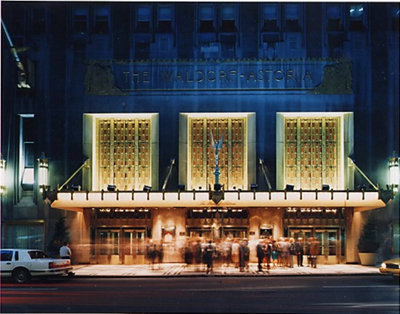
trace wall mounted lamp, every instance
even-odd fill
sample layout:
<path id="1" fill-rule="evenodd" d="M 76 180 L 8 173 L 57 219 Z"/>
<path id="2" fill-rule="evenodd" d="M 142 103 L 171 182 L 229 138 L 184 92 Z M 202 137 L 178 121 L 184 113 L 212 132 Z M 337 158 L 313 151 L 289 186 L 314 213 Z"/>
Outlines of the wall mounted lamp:
<path id="1" fill-rule="evenodd" d="M 41 155 L 38 159 L 39 164 L 38 181 L 38 185 L 41 193 L 43 193 L 48 187 L 48 173 L 49 163 L 47 158 L 46 158 L 44 153 L 41 153 Z"/>
<path id="2" fill-rule="evenodd" d="M 389 162 L 389 183 L 392 188 L 394 193 L 396 194 L 398 192 L 399 184 L 399 156 L 396 155 L 395 152 L 394 152 L 392 157 L 390 157 Z"/>
<path id="3" fill-rule="evenodd" d="M 6 163 L 5 159 L 0 158 L 0 194 L 3 194 L 5 191 L 5 171 Z"/>

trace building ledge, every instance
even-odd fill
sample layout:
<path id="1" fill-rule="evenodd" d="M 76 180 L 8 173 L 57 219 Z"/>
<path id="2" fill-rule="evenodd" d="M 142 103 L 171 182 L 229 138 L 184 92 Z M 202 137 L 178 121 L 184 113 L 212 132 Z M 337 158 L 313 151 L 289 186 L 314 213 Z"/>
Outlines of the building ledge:
<path id="1" fill-rule="evenodd" d="M 137 191 L 79 191 L 57 192 L 56 199 L 52 202 L 51 207 L 60 209 L 76 211 L 83 211 L 83 208 L 168 208 L 181 207 L 199 208 L 222 207 L 236 208 L 251 207 L 338 207 L 346 208 L 347 207 L 353 208 L 357 211 L 361 211 L 375 209 L 385 207 L 385 203 L 381 198 L 380 191 L 325 191 L 316 190 L 312 191 L 272 191 L 268 192 L 248 191 L 225 191 L 221 200 L 217 204 L 213 201 L 209 191 L 162 192 L 155 191 L 151 192 Z"/>

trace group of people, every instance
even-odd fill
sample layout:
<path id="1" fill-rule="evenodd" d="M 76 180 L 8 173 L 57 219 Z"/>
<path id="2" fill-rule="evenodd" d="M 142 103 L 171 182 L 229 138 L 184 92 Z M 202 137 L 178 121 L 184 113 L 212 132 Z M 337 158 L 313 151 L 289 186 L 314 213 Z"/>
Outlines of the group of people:
<path id="1" fill-rule="evenodd" d="M 145 254 L 146 254 L 146 258 L 152 266 L 152 268 L 157 261 L 157 263 L 161 263 L 163 262 L 164 252 L 163 244 L 161 243 L 156 243 L 152 240 L 149 240 L 146 245 L 146 249 Z"/>
<path id="2" fill-rule="evenodd" d="M 317 255 L 319 255 L 319 243 L 317 239 L 313 237 L 308 238 L 307 242 L 305 244 L 302 237 L 300 237 L 295 240 L 294 238 L 286 238 L 282 237 L 277 241 L 270 237 L 264 239 L 260 239 L 256 247 L 258 263 L 258 271 L 262 271 L 264 263 L 269 271 L 270 267 L 276 268 L 277 266 L 294 268 L 295 259 L 296 259 L 298 268 L 303 266 L 303 258 L 305 254 L 307 256 L 308 266 L 315 268 L 317 267 Z"/>
<path id="3" fill-rule="evenodd" d="M 243 271 L 249 268 L 248 264 L 250 259 L 250 250 L 247 239 L 240 240 L 233 240 L 229 238 L 224 240 L 218 239 L 214 241 L 210 239 L 202 241 L 200 239 L 192 241 L 187 241 L 183 249 L 183 259 L 187 265 L 197 265 L 206 264 L 206 272 L 209 273 L 213 271 L 214 264 L 229 266 L 233 265 Z"/>
<path id="4" fill-rule="evenodd" d="M 228 267 L 232 265 L 237 268 L 242 272 L 249 269 L 250 254 L 249 241 L 245 238 L 241 240 L 228 238 L 224 239 L 217 239 L 213 241 L 209 239 L 201 239 L 187 241 L 182 251 L 183 259 L 186 265 L 206 265 L 206 273 L 212 272 L 215 264 L 219 266 L 224 265 Z M 276 240 L 270 237 L 259 239 L 255 249 L 258 262 L 258 271 L 262 271 L 264 267 L 267 269 L 279 267 L 288 267 L 293 268 L 296 262 L 298 267 L 303 267 L 303 262 L 304 256 L 307 256 L 307 266 L 317 268 L 317 257 L 320 253 L 320 246 L 317 238 L 312 237 L 308 238 L 306 242 L 300 237 L 296 239 L 282 237 Z"/>

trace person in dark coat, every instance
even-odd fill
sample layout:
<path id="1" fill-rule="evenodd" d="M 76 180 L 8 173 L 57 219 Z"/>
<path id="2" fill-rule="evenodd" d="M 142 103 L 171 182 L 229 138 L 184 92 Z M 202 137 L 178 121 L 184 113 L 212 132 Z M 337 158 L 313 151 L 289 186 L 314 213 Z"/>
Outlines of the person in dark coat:
<path id="1" fill-rule="evenodd" d="M 264 258 L 264 245 L 262 241 L 263 240 L 259 240 L 258 245 L 257 243 L 256 249 L 258 261 L 258 271 L 261 272 L 262 270 L 262 265 Z"/>
<path id="2" fill-rule="evenodd" d="M 213 271 L 213 260 L 215 253 L 215 249 L 212 243 L 212 241 L 209 241 L 209 242 L 205 249 L 204 254 L 204 262 L 205 262 L 207 266 L 207 269 L 206 273 L 208 274 Z"/>
<path id="3" fill-rule="evenodd" d="M 304 251 L 303 244 L 303 240 L 300 236 L 295 243 L 295 247 L 297 258 L 297 263 L 298 267 L 302 267 L 303 265 L 303 259 Z"/>

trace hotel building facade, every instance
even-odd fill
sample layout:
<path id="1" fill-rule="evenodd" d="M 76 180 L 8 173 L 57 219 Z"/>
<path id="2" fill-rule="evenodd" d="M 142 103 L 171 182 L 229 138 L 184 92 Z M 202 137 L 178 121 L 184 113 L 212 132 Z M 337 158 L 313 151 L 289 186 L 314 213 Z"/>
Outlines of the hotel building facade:
<path id="1" fill-rule="evenodd" d="M 393 193 L 397 183 L 390 183 L 388 162 L 394 151 L 399 153 L 399 7 L 397 3 L 136 3 L 21 3 L 4 1 L 2 5 L 3 34 L 2 47 L 2 90 L 1 151 L 5 178 L 2 187 L 2 246 L 47 248 L 59 217 L 65 217 L 76 263 L 143 263 L 144 250 L 139 247 L 148 240 L 161 241 L 169 249 L 163 260 L 171 262 L 183 261 L 179 249 L 187 239 L 248 239 L 253 250 L 257 239 L 264 237 L 317 237 L 321 244 L 320 261 L 327 263 L 359 263 L 357 244 L 367 216 L 376 216 L 385 239 L 379 251 L 382 258 L 398 253 L 399 233 L 398 194 Z"/>

